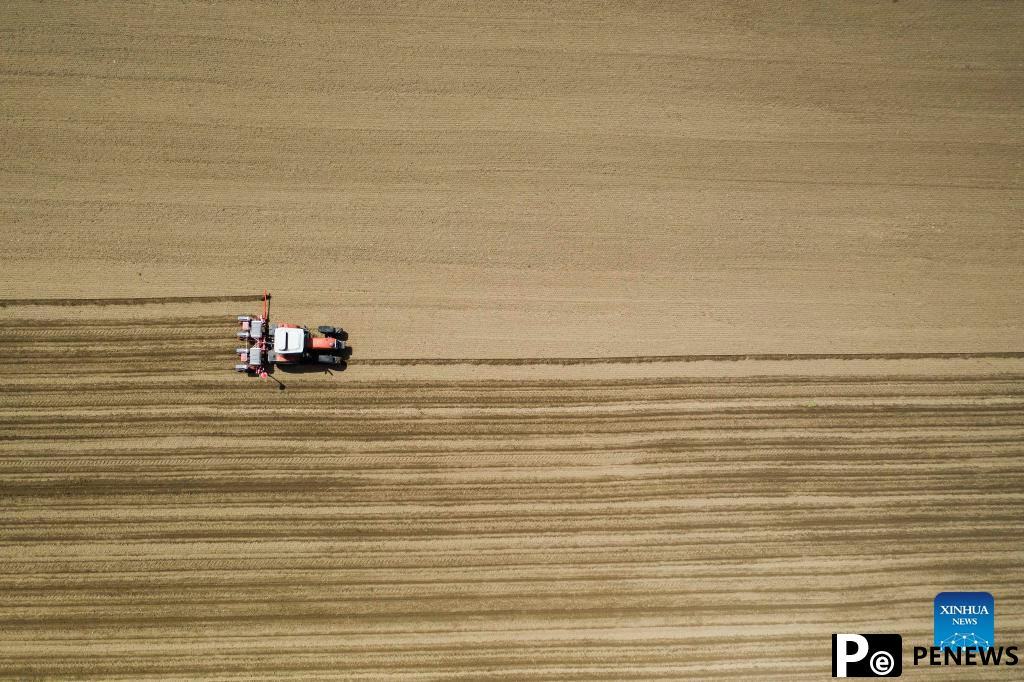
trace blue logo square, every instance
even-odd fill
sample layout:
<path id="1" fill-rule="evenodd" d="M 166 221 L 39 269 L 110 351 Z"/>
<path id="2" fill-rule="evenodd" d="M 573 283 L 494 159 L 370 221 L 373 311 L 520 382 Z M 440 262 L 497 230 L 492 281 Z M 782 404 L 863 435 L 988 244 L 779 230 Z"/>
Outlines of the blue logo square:
<path id="1" fill-rule="evenodd" d="M 994 598 L 990 592 L 941 592 L 934 599 L 934 639 L 933 646 L 940 648 L 959 649 L 986 649 L 994 646 Z"/>

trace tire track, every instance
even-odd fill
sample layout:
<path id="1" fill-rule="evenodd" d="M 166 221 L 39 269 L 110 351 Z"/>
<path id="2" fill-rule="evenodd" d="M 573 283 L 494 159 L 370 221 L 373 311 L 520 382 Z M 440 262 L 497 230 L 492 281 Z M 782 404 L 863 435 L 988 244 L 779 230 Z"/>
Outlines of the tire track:
<path id="1" fill-rule="evenodd" d="M 130 306 L 172 304 L 191 304 L 231 302 L 263 302 L 263 295 L 253 295 L 186 296 L 144 297 L 79 298 L 0 298 L 0 308 L 11 308 L 29 306 L 69 307 L 120 306 Z"/>
<path id="2" fill-rule="evenodd" d="M 542 365 L 635 364 L 643 363 L 738 362 L 744 361 L 769 362 L 820 360 L 916 360 L 935 359 L 939 360 L 960 359 L 1024 359 L 1024 351 L 994 351 L 990 352 L 918 352 L 896 353 L 798 353 L 792 354 L 776 353 L 667 355 L 554 358 L 361 358 L 357 361 L 370 366 L 469 365 L 493 366 Z"/>

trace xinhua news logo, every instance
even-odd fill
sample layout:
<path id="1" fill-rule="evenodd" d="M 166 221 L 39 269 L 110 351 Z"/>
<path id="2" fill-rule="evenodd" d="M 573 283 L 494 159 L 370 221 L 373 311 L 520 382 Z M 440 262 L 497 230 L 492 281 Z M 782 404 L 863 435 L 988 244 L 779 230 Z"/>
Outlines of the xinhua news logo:
<path id="1" fill-rule="evenodd" d="M 1018 665 L 1017 646 L 995 646 L 995 605 L 993 595 L 988 592 L 941 592 L 934 598 L 934 624 L 933 647 L 913 646 L 913 665 L 946 666 L 1013 666 Z"/>
<path id="2" fill-rule="evenodd" d="M 846 677 L 900 677 L 902 672 L 902 637 L 897 634 L 832 634 L 832 676 L 841 678 Z"/>
<path id="3" fill-rule="evenodd" d="M 987 649 L 993 647 L 995 637 L 994 624 L 995 608 L 993 594 L 986 592 L 941 592 L 934 598 L 934 628 L 933 647 L 945 649 Z"/>

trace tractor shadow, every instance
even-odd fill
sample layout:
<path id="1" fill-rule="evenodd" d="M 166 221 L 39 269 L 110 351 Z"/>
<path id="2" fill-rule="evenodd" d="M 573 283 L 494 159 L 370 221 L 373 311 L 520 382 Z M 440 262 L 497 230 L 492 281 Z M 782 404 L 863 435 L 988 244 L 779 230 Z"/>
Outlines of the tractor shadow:
<path id="1" fill-rule="evenodd" d="M 323 365 L 314 363 L 293 365 L 274 365 L 271 374 L 278 372 L 288 375 L 309 374 L 325 374 L 332 375 L 346 370 L 348 366 L 348 362 L 353 353 L 353 348 L 347 346 L 342 352 L 338 354 L 341 360 L 339 364 L 332 366 Z M 340 334 L 338 338 L 342 338 Z"/>

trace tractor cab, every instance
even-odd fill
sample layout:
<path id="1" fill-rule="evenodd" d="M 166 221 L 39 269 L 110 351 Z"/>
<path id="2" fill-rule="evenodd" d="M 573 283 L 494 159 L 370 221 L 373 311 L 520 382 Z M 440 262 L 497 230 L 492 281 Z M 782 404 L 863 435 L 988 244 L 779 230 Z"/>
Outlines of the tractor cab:
<path id="1" fill-rule="evenodd" d="M 273 349 L 276 354 L 283 355 L 301 355 L 305 350 L 305 342 L 306 332 L 304 328 L 295 327 L 279 326 L 274 330 L 273 341 Z"/>

